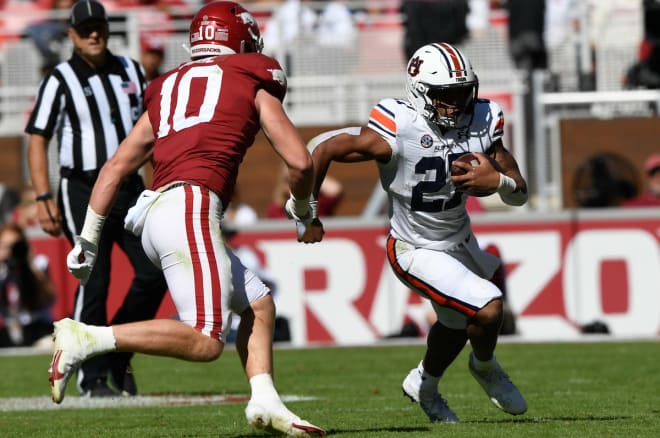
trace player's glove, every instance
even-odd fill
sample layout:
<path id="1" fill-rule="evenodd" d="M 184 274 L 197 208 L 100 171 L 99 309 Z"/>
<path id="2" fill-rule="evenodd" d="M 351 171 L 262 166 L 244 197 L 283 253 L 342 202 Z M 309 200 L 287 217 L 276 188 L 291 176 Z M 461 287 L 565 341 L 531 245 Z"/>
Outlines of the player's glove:
<path id="1" fill-rule="evenodd" d="M 284 208 L 288 218 L 297 221 L 305 221 L 303 220 L 311 219 L 309 215 L 310 205 L 309 206 L 310 198 L 302 199 L 296 199 L 292 193 L 289 198 L 286 202 Z"/>
<path id="2" fill-rule="evenodd" d="M 317 212 L 316 201 L 314 201 L 314 210 L 313 217 L 310 222 L 305 223 L 300 226 L 300 223 L 297 223 L 297 233 L 298 241 L 306 244 L 320 242 L 322 239 L 325 232 L 324 228 L 322 223 L 317 216 Z"/>
<path id="3" fill-rule="evenodd" d="M 311 224 L 321 225 L 318 219 L 318 202 L 312 196 L 308 202 L 308 217 L 302 220 L 296 220 L 297 241 L 301 242 L 307 240 L 306 235 Z"/>
<path id="4" fill-rule="evenodd" d="M 81 283 L 85 285 L 93 268 L 98 251 L 98 246 L 79 236 L 75 240 L 75 244 L 73 248 L 69 253 L 67 257 L 67 266 L 69 270 L 76 278 L 80 279 Z"/>
<path id="5" fill-rule="evenodd" d="M 285 204 L 285 210 L 289 218 L 295 220 L 296 226 L 297 238 L 299 242 L 303 241 L 303 237 L 307 230 L 309 224 L 315 221 L 318 222 L 318 201 L 312 196 L 307 200 L 297 200 L 292 194 Z"/>

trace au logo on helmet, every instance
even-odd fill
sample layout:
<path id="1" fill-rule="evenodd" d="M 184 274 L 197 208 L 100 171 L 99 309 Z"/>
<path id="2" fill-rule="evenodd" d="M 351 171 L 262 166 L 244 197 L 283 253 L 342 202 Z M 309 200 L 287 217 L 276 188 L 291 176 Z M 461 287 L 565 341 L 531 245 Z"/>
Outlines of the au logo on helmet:
<path id="1" fill-rule="evenodd" d="M 413 77 L 417 76 L 420 72 L 420 68 L 424 61 L 418 56 L 419 57 L 414 57 L 410 62 L 408 68 L 408 74 L 412 77 Z"/>

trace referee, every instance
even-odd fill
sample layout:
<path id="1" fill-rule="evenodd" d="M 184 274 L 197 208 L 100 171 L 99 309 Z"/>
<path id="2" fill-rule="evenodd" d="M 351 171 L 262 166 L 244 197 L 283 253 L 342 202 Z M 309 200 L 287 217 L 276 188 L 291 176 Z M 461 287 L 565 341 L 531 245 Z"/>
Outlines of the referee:
<path id="1" fill-rule="evenodd" d="M 46 233 L 57 237 L 63 232 L 72 245 L 82 228 L 91 191 L 102 166 L 115 152 L 143 111 L 143 94 L 146 84 L 142 68 L 137 62 L 126 57 L 113 55 L 108 49 L 109 25 L 104 6 L 93 0 L 80 0 L 72 7 L 68 35 L 75 48 L 70 59 L 58 65 L 42 80 L 34 108 L 25 130 L 29 134 L 28 159 L 33 186 L 37 193 L 39 223 Z M 114 242 L 122 249 L 132 264 L 135 275 L 124 302 L 112 320 L 113 324 L 154 318 L 166 290 L 166 284 L 161 271 L 151 264 L 144 253 L 139 239 L 123 228 L 124 217 L 145 186 L 139 174 L 133 174 L 124 181 L 116 202 L 106 221 L 99 246 L 96 265 L 87 283 L 78 287 L 73 312 L 73 319 L 91 324 L 107 326 L 108 320 L 106 305 L 111 267 L 111 252 Z M 77 383 L 81 395 L 97 397 L 118 395 L 108 384 L 108 376 L 117 390 L 125 395 L 136 395 L 137 389 L 130 365 L 130 355 L 123 353 L 93 357 L 83 363 L 78 373 Z M 48 141 L 57 134 L 60 171 L 60 184 L 57 199 L 51 193 L 48 172 Z"/>

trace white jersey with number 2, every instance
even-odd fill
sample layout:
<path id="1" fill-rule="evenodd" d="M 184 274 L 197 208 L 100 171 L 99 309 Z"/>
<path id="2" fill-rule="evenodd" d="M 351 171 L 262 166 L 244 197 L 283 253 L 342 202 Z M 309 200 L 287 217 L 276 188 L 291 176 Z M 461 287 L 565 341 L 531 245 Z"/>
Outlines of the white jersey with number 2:
<path id="1" fill-rule="evenodd" d="M 485 153 L 495 141 L 502 137 L 504 124 L 502 111 L 498 103 L 478 98 L 472 115 L 465 115 L 459 122 L 459 126 L 444 133 L 421 117 L 407 101 L 388 98 L 380 101 L 371 111 L 368 126 L 380 134 L 392 147 L 392 157 L 388 163 L 378 163 L 381 183 L 389 198 L 389 212 L 392 236 L 419 248 L 448 249 L 465 240 L 470 234 L 470 222 L 465 208 L 466 194 L 456 191 L 450 179 L 449 169 L 453 160 L 468 152 Z"/>

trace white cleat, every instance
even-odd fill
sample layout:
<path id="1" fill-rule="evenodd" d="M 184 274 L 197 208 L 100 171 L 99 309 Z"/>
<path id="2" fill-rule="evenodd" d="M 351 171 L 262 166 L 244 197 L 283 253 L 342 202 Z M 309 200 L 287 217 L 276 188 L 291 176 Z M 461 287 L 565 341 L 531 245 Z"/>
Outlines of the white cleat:
<path id="1" fill-rule="evenodd" d="M 408 375 L 404 380 L 402 386 L 403 393 L 412 401 L 419 404 L 422 409 L 432 422 L 458 423 L 459 419 L 455 413 L 450 409 L 446 401 L 436 390 L 428 394 L 421 395 L 422 377 L 417 367 L 410 371 Z"/>
<path id="2" fill-rule="evenodd" d="M 472 375 L 483 388 L 494 405 L 506 412 L 513 415 L 520 415 L 527 411 L 527 404 L 524 398 L 517 388 L 511 381 L 508 375 L 503 370 L 493 356 L 493 366 L 490 370 L 480 371 L 476 370 L 473 362 L 474 358 L 474 354 L 470 352 L 469 363 L 469 368 Z"/>
<path id="3" fill-rule="evenodd" d="M 85 338 L 89 335 L 85 329 L 85 324 L 66 318 L 54 323 L 55 330 L 53 334 L 54 346 L 54 355 L 48 371 L 51 394 L 52 400 L 56 403 L 61 403 L 64 397 L 67 383 L 73 373 L 87 356 L 80 342 L 81 338 Z"/>
<path id="4" fill-rule="evenodd" d="M 324 430 L 300 418 L 291 412 L 282 404 L 276 408 L 271 409 L 267 409 L 265 405 L 251 400 L 247 406 L 245 412 L 248 423 L 254 428 L 268 432 L 275 435 L 282 435 L 290 437 L 321 437 L 327 435 Z"/>

